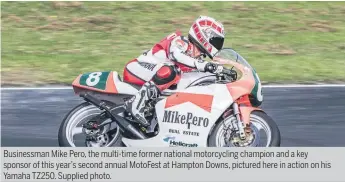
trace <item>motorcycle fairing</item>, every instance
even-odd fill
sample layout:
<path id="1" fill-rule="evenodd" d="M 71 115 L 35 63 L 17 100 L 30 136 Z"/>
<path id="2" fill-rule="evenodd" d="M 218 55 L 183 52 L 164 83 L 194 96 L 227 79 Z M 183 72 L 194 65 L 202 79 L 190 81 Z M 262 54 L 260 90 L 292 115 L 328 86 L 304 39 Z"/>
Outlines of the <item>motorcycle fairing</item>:
<path id="1" fill-rule="evenodd" d="M 207 147 L 208 136 L 211 130 L 225 110 L 234 102 L 225 84 L 212 84 L 214 85 L 196 86 L 187 88 L 159 101 L 156 105 L 156 111 L 159 128 L 159 132 L 157 136 L 143 140 L 134 140 L 126 138 L 123 138 L 123 142 L 128 146 L 145 147 L 149 146 L 156 147 L 168 147 L 173 145 L 170 144 L 175 144 L 174 146 L 187 146 L 185 145 L 200 147 Z M 198 135 L 189 135 L 192 133 L 198 133 Z M 190 124 L 186 123 L 188 119 Z M 175 132 L 179 130 L 179 134 Z"/>
<path id="2" fill-rule="evenodd" d="M 240 55 L 237 52 L 230 48 L 224 48 L 219 52 L 217 56 L 215 56 L 214 61 L 224 65 L 230 65 L 235 67 L 239 72 L 243 74 L 239 85 L 244 85 L 248 84 L 245 90 L 246 91 L 250 91 L 250 98 L 251 104 L 255 107 L 257 107 L 261 105 L 263 100 L 262 90 L 262 86 L 260 80 L 260 79 L 255 69 Z M 234 83 L 234 84 L 238 84 L 239 80 L 237 80 L 237 81 L 227 85 L 229 85 L 229 86 Z M 245 82 L 247 79 L 248 83 Z"/>
<path id="3" fill-rule="evenodd" d="M 252 111 L 257 110 L 263 111 L 257 106 L 261 105 L 262 96 L 261 89 L 261 84 L 257 74 L 253 68 L 249 67 L 250 65 L 241 64 L 230 60 L 226 60 L 218 57 L 216 57 L 215 60 L 221 63 L 229 64 L 234 66 L 243 75 L 239 79 L 234 82 L 227 83 L 226 85 L 231 96 L 232 96 L 233 100 L 237 102 L 239 106 L 240 113 L 240 117 L 242 122 L 247 125 L 250 123 L 250 115 Z M 252 99 L 250 100 L 249 95 Z"/>

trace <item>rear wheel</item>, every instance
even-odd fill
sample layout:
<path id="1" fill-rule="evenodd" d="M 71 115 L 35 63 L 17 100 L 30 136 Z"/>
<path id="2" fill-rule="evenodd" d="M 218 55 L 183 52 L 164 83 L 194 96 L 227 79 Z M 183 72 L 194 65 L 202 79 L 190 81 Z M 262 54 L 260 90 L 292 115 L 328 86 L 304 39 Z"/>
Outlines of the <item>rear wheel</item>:
<path id="1" fill-rule="evenodd" d="M 278 127 L 271 117 L 269 117 L 266 113 L 259 111 L 253 111 L 250 116 L 250 120 L 251 122 L 250 126 L 246 128 L 246 139 L 244 140 L 239 139 L 234 132 L 230 133 L 226 130 L 232 122 L 236 121 L 236 117 L 232 116 L 224 120 L 219 122 L 214 128 L 209 138 L 208 143 L 209 147 L 280 147 L 281 137 L 280 132 Z"/>
<path id="2" fill-rule="evenodd" d="M 86 133 L 90 134 L 90 131 L 83 128 L 83 124 L 87 123 L 93 118 L 98 115 L 102 113 L 102 111 L 93 105 L 86 102 L 84 102 L 73 109 L 69 112 L 63 120 L 59 129 L 58 138 L 59 146 L 64 147 L 107 147 L 114 146 L 118 147 L 123 146 L 121 139 L 121 134 L 119 129 L 116 123 L 112 123 L 103 127 L 103 128 L 95 132 L 94 139 L 92 140 L 87 140 Z M 100 122 L 106 122 L 110 118 L 105 118 Z M 98 133 L 96 136 L 96 132 Z"/>

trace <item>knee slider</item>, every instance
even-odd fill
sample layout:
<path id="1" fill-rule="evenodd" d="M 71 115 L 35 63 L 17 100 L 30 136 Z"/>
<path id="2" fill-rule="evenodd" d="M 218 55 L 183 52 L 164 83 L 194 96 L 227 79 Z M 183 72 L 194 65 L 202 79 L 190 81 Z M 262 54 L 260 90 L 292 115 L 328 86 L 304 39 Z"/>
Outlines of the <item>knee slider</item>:
<path id="1" fill-rule="evenodd" d="M 152 81 L 158 85 L 161 85 L 166 84 L 172 81 L 176 78 L 176 76 L 180 75 L 181 73 L 175 65 L 164 65 L 158 70 L 154 76 L 153 75 Z"/>

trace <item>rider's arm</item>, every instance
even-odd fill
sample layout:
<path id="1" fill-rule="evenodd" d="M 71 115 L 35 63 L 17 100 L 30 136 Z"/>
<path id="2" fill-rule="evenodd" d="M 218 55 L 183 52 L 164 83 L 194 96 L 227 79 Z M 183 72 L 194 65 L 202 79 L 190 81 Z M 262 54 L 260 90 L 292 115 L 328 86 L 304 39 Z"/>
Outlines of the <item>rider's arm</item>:
<path id="1" fill-rule="evenodd" d="M 207 64 L 209 63 L 203 60 L 199 60 L 191 57 L 186 54 L 186 52 L 188 49 L 188 40 L 187 40 L 182 36 L 178 36 L 180 37 L 177 37 L 171 42 L 169 52 L 169 59 L 177 62 L 192 68 L 195 68 L 199 70 L 200 71 L 208 71 L 207 68 Z"/>

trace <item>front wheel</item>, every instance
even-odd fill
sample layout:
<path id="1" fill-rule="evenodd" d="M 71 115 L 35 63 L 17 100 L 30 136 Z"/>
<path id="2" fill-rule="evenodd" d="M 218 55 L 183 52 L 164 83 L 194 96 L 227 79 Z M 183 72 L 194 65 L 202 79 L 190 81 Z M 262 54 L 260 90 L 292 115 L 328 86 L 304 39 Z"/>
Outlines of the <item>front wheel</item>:
<path id="1" fill-rule="evenodd" d="M 60 127 L 58 134 L 58 138 L 59 146 L 62 147 L 78 147 L 106 147 L 115 146 L 119 147 L 123 146 L 121 139 L 121 134 L 119 129 L 115 123 L 107 125 L 99 131 L 98 130 L 99 135 L 95 135 L 94 140 L 86 140 L 86 133 L 90 133 L 84 129 L 82 125 L 89 121 L 93 118 L 101 113 L 102 111 L 93 105 L 85 102 L 77 106 L 69 112 L 63 120 Z M 105 118 L 102 122 L 104 122 L 109 119 Z"/>
<path id="2" fill-rule="evenodd" d="M 240 139 L 236 136 L 235 132 L 228 134 L 227 130 L 231 124 L 236 120 L 235 116 L 231 116 L 224 120 L 219 122 L 213 129 L 208 141 L 208 146 L 211 147 L 279 147 L 281 142 L 281 137 L 280 132 L 278 127 L 271 117 L 269 117 L 266 113 L 259 111 L 253 111 L 250 116 L 250 120 L 251 124 L 246 130 L 246 139 L 244 140 Z"/>

